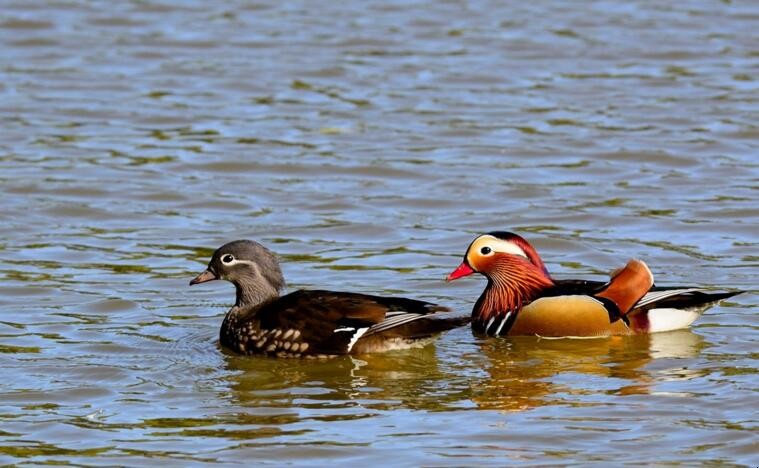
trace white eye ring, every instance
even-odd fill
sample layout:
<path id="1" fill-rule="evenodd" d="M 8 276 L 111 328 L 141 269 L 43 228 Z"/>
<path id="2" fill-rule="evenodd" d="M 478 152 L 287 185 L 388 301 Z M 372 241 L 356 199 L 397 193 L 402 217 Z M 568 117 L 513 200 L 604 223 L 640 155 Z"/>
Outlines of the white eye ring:
<path id="1" fill-rule="evenodd" d="M 222 263 L 227 264 L 233 263 L 235 259 L 233 255 L 229 254 L 224 254 L 221 259 Z"/>

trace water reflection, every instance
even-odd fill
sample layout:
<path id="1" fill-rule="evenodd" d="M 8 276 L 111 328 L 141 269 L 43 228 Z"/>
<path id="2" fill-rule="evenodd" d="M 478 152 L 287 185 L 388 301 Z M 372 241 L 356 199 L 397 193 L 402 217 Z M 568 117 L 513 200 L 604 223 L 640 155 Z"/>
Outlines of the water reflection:
<path id="1" fill-rule="evenodd" d="M 438 410 L 466 398 L 468 391 L 468 382 L 443 370 L 433 344 L 420 349 L 374 354 L 357 357 L 347 356 L 324 360 L 253 358 L 228 355 L 227 362 L 228 369 L 232 371 L 231 389 L 240 404 L 251 407 L 296 407 L 310 409 L 332 409 L 331 413 L 322 417 L 327 420 L 368 416 L 371 412 L 397 408 Z M 365 411 L 347 413 L 339 409 L 361 408 Z"/>
<path id="2" fill-rule="evenodd" d="M 522 411 L 548 405 L 585 405 L 583 395 L 630 395 L 652 393 L 662 374 L 692 378 L 691 374 L 670 368 L 650 370 L 649 365 L 655 360 L 694 358 L 706 346 L 703 337 L 688 330 L 660 334 L 590 339 L 550 339 L 527 337 L 481 340 L 473 352 L 456 357 L 450 362 L 451 356 L 440 357 L 434 345 L 417 350 L 321 360 L 287 360 L 256 357 L 226 356 L 232 395 L 242 405 L 253 408 L 298 408 L 317 411 L 306 414 L 306 418 L 336 420 L 368 417 L 379 411 L 402 408 L 434 411 L 446 409 L 471 407 L 509 411 Z M 271 422 L 283 423 L 281 415 L 277 414 Z M 289 420 L 293 423 L 304 415 Z M 326 414 L 315 410 L 329 410 Z M 595 382 L 592 377 L 603 378 Z"/>
<path id="3" fill-rule="evenodd" d="M 495 339 L 483 341 L 481 345 L 482 354 L 487 358 L 486 370 L 489 378 L 473 385 L 473 399 L 480 408 L 519 411 L 547 405 L 576 405 L 591 404 L 578 397 L 600 391 L 607 394 L 626 395 L 650 393 L 657 382 L 657 377 L 646 368 L 655 359 L 696 357 L 705 346 L 703 338 L 688 329 L 674 332 L 648 335 L 620 336 L 591 339 L 550 339 L 530 337 L 515 337 L 507 339 Z M 583 376 L 595 376 L 605 378 L 600 383 Z M 566 378 L 565 374 L 580 374 L 579 378 Z"/>

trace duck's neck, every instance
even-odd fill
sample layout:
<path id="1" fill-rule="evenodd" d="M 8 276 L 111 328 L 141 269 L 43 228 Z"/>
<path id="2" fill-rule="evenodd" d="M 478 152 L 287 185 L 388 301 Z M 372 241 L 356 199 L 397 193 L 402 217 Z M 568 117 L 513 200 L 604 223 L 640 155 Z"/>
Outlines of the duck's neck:
<path id="1" fill-rule="evenodd" d="M 258 282 L 246 281 L 235 282 L 236 292 L 236 304 L 226 314 L 222 323 L 220 333 L 220 337 L 222 345 L 230 347 L 235 347 L 237 342 L 235 337 L 239 334 L 240 327 L 255 317 L 260 308 L 259 306 L 277 299 L 279 296 L 279 291 L 270 285 Z"/>
<path id="2" fill-rule="evenodd" d="M 245 308 L 254 306 L 266 302 L 268 302 L 279 297 L 279 291 L 274 287 L 268 283 L 259 281 L 242 281 L 235 282 L 236 292 L 236 300 L 235 307 L 240 308 Z"/>
<path id="3" fill-rule="evenodd" d="M 521 307 L 537 298 L 543 290 L 554 285 L 553 281 L 545 271 L 529 262 L 517 259 L 500 262 L 488 272 L 488 284 L 474 307 L 472 314 L 476 326 L 487 328 L 487 324 L 494 318 L 503 318 L 510 312 L 514 317 Z"/>

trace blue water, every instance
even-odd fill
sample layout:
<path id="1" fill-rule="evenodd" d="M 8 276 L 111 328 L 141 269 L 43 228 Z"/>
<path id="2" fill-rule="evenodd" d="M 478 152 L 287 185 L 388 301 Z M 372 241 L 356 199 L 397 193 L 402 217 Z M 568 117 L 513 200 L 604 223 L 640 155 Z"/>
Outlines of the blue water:
<path id="1" fill-rule="evenodd" d="M 759 138 L 756 71 L 758 6 L 748 2 L 580 2 L 512 4 L 482 1 L 407 4 L 403 2 L 279 3 L 0 1 L 0 463 L 152 466 L 248 463 L 316 465 L 351 463 L 437 466 L 638 464 L 757 465 L 757 247 Z M 710 310 L 689 330 L 651 336 L 593 340 L 481 339 L 460 328 L 421 350 L 313 362 L 239 357 L 218 348 L 218 327 L 234 296 L 231 284 L 186 285 L 220 244 L 238 238 L 256 239 L 280 254 L 288 286 L 402 295 L 440 302 L 466 315 L 484 285 L 482 278 L 443 283 L 476 233 L 511 229 L 532 240 L 554 276 L 600 279 L 632 257 L 645 259 L 659 283 L 750 290 Z"/>

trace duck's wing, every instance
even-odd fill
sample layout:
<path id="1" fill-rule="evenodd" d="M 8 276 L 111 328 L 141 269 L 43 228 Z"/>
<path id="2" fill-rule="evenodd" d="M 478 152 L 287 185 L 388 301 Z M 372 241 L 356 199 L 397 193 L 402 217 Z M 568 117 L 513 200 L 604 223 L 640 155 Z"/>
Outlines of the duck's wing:
<path id="1" fill-rule="evenodd" d="M 745 292 L 740 290 L 736 291 L 714 291 L 702 288 L 692 287 L 654 287 L 635 305 L 635 309 L 647 309 L 663 307 L 688 308 L 708 307 L 719 301 L 726 299 Z"/>
<path id="2" fill-rule="evenodd" d="M 745 292 L 741 290 L 731 291 L 717 291 L 696 287 L 674 286 L 654 286 L 635 304 L 633 310 L 641 308 L 649 308 L 654 305 L 673 307 L 681 307 L 708 306 L 720 301 Z M 555 280 L 555 286 L 547 291 L 545 295 L 576 295 L 580 294 L 593 295 L 602 290 L 607 283 L 600 281 L 567 279 L 565 280 Z"/>
<path id="3" fill-rule="evenodd" d="M 299 351 L 305 346 L 301 354 L 317 354 L 332 355 L 365 352 L 363 343 L 373 336 L 373 340 L 402 334 L 411 339 L 416 339 L 423 335 L 428 336 L 462 324 L 461 319 L 457 322 L 437 318 L 438 314 L 450 310 L 432 303 L 405 298 L 385 297 L 354 293 L 319 290 L 300 290 L 284 296 L 263 308 L 257 315 L 263 329 L 283 330 L 282 337 L 290 330 L 294 330 L 289 336 L 297 335 Z M 411 324 L 425 318 L 426 326 Z"/>
<path id="4" fill-rule="evenodd" d="M 655 287 L 641 299 L 629 313 L 627 318 L 631 328 L 638 332 L 658 332 L 675 330 L 687 327 L 692 323 L 710 307 L 720 301 L 744 292 L 745 291 L 712 291 L 701 288 L 673 287 Z"/>
<path id="5" fill-rule="evenodd" d="M 542 294 L 546 296 L 581 295 L 592 295 L 601 290 L 606 284 L 606 282 L 589 280 L 565 279 L 558 279 L 553 281 L 555 285 L 545 290 Z"/>
<path id="6" fill-rule="evenodd" d="M 607 283 L 599 283 L 584 281 L 555 281 L 553 286 L 542 290 L 539 296 L 516 311 L 510 311 L 497 318 L 493 318 L 484 326 L 486 334 L 503 335 L 575 336 L 580 337 L 612 335 L 629 333 L 626 323 L 620 320 L 630 309 L 651 287 L 653 279 L 645 263 L 638 260 L 632 260 L 626 266 L 614 273 Z"/>
<path id="7" fill-rule="evenodd" d="M 636 259 L 632 259 L 625 266 L 613 272 L 608 282 L 577 280 L 555 280 L 554 286 L 543 292 L 541 296 L 590 296 L 600 301 L 609 309 L 610 315 L 620 317 L 625 315 L 639 305 L 636 304 L 647 295 L 653 286 L 653 276 L 645 263 Z"/>
<path id="8" fill-rule="evenodd" d="M 667 331 L 684 328 L 692 323 L 711 306 L 722 300 L 741 294 L 746 291 L 716 291 L 695 287 L 669 286 L 653 286 L 625 315 L 624 319 L 635 333 L 645 333 Z M 571 280 L 557 280 L 555 285 L 549 293 L 553 295 L 595 295 L 605 288 L 606 283 L 599 281 Z M 621 317 L 612 313 L 609 319 L 614 320 Z"/>
<path id="9" fill-rule="evenodd" d="M 513 335 L 568 336 L 584 337 L 623 334 L 630 334 L 625 317 L 635 304 L 639 300 L 647 293 L 653 284 L 653 276 L 644 262 L 634 259 L 612 274 L 610 280 L 599 287 L 589 282 L 567 282 L 556 284 L 547 290 L 541 291 L 541 296 L 524 306 L 516 314 L 507 313 L 495 329 L 495 334 L 507 333 Z"/>

